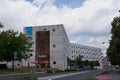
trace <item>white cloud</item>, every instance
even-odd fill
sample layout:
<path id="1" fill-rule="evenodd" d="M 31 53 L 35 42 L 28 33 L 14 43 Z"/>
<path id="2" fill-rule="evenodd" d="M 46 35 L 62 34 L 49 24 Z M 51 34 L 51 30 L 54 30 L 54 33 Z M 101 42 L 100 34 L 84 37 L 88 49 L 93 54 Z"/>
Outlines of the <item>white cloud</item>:
<path id="1" fill-rule="evenodd" d="M 109 40 L 111 40 L 110 34 L 109 36 L 103 36 L 99 37 L 101 36 L 94 37 L 90 37 L 86 43 L 85 45 L 97 47 L 102 49 L 102 52 L 105 53 L 107 48 L 109 47 Z"/>
<path id="2" fill-rule="evenodd" d="M 77 37 L 79 38 L 74 38 L 76 39 L 69 41 L 72 43 L 76 43 L 76 44 L 80 42 L 81 38 L 82 37 Z"/>
<path id="3" fill-rule="evenodd" d="M 76 38 L 74 42 L 78 41 L 77 42 L 81 39 L 80 36 L 87 35 L 91 37 L 87 42 L 87 43 L 97 45 L 102 45 L 98 42 L 102 41 L 107 40 L 110 38 L 105 38 L 109 36 L 111 27 L 111 22 L 115 16 L 120 15 L 118 12 L 119 8 L 120 10 L 120 4 L 119 6 L 120 0 L 85 0 L 85 1 L 82 6 L 74 8 L 71 8 L 67 6 L 62 6 L 64 7 L 60 8 L 57 7 L 53 4 L 55 0 L 35 0 L 31 3 L 25 0 L 1 0 L 0 5 L 0 20 L 6 27 L 4 28 L 11 29 L 22 31 L 23 27 L 31 25 L 39 25 L 60 24 L 64 24 L 64 25 L 69 36 L 69 37 L 78 35 L 78 39 Z M 94 42 L 95 40 L 96 42 L 96 43 Z M 97 40 L 96 38 L 97 35 Z"/>

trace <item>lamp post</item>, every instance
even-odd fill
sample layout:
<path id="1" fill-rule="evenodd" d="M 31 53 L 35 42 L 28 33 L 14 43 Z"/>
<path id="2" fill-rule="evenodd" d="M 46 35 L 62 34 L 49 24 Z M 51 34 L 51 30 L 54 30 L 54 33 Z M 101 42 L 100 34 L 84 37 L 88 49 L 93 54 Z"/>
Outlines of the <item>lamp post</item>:
<path id="1" fill-rule="evenodd" d="M 13 63 L 14 70 L 15 72 L 15 62 L 17 59 L 17 52 L 15 50 L 14 55 L 14 63 L 13 61 L 14 65 Z"/>
<path id="2" fill-rule="evenodd" d="M 106 57 L 104 59 L 104 63 L 105 69 L 108 69 L 109 61 L 108 56 L 107 58 L 107 54 Z M 107 42 L 102 42 L 102 44 L 108 43 L 109 45 L 110 41 L 109 39 Z"/>
<path id="3" fill-rule="evenodd" d="M 15 70 L 15 62 L 17 59 L 17 54 L 18 54 L 16 50 L 14 53 L 13 65 L 14 73 L 14 80 L 16 80 L 15 75 L 16 77 Z"/>

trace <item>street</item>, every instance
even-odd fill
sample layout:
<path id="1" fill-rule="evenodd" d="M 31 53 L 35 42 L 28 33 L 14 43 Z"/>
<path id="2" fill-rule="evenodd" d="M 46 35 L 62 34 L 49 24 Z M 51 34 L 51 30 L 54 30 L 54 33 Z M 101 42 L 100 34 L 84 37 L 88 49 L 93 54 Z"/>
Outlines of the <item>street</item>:
<path id="1" fill-rule="evenodd" d="M 96 76 L 101 73 L 102 70 L 95 70 L 93 71 L 83 71 L 79 72 L 79 74 L 67 76 L 66 77 L 62 77 L 54 79 L 55 80 L 73 80 L 71 79 L 76 80 L 85 80 L 87 78 Z M 15 80 L 13 79 L 19 80 L 19 78 L 27 76 L 31 76 L 31 74 L 14 74 L 12 75 L 6 75 L 0 76 L 0 80 Z M 37 73 L 33 75 L 37 77 L 40 78 L 50 76 L 56 76 L 61 75 L 65 75 L 73 73 L 78 73 L 76 72 L 64 72 L 60 73 L 53 73 L 55 74 L 51 73 Z"/>
<path id="2" fill-rule="evenodd" d="M 100 74 L 101 72 L 101 70 L 97 70 L 93 71 L 82 73 L 79 74 L 66 77 L 58 78 L 53 80 L 84 80 L 91 77 L 94 77 Z"/>

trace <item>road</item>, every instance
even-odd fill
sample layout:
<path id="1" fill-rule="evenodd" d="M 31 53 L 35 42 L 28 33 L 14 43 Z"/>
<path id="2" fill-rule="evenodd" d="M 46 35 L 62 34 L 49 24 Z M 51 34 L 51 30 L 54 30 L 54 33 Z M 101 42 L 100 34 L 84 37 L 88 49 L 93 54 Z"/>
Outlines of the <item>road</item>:
<path id="1" fill-rule="evenodd" d="M 79 74 L 69 76 L 65 77 L 63 77 L 55 79 L 53 80 L 85 80 L 86 78 L 93 77 L 100 73 L 102 70 L 96 70 L 92 71 L 89 71 L 84 73 L 84 71 L 79 73 Z M 6 75 L 0 76 L 0 80 L 19 80 L 19 78 L 27 76 L 30 76 L 32 74 L 15 74 L 13 75 Z M 41 78 L 41 77 L 54 76 L 61 75 L 65 75 L 71 73 L 76 73 L 74 72 L 66 72 L 62 73 L 53 73 L 55 74 L 49 73 L 36 73 L 34 76 Z"/>
<path id="2" fill-rule="evenodd" d="M 86 80 L 87 78 L 94 77 L 100 74 L 101 72 L 101 70 L 97 70 L 88 72 L 82 73 L 80 73 L 76 75 L 69 76 L 55 79 L 53 80 Z"/>

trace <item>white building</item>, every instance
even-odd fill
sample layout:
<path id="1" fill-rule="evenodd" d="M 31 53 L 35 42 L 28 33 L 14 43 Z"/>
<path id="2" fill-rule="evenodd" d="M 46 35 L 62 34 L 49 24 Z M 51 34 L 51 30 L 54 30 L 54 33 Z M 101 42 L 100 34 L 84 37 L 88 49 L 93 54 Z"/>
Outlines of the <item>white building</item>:
<path id="1" fill-rule="evenodd" d="M 33 44 L 33 49 L 34 51 L 32 57 L 28 61 L 30 62 L 35 61 L 39 61 L 37 62 L 41 64 L 37 64 L 40 65 L 42 67 L 47 67 L 56 68 L 63 69 L 63 70 L 67 68 L 67 61 L 68 57 L 70 54 L 70 43 L 65 30 L 63 25 L 61 24 L 59 25 L 54 25 L 38 26 L 26 27 L 24 28 L 24 32 L 29 35 L 33 38 L 34 46 Z M 25 61 L 23 65 L 26 65 L 27 67 L 27 62 L 26 64 Z M 30 65 L 35 65 L 32 63 L 30 63 Z"/>
<path id="2" fill-rule="evenodd" d="M 27 34 L 33 38 L 33 43 L 34 41 L 33 48 L 32 57 L 27 61 L 23 61 L 23 66 L 33 66 L 37 65 L 38 66 L 43 67 L 58 68 L 63 70 L 69 68 L 70 68 L 72 60 L 73 62 L 78 55 L 79 54 L 84 56 L 83 60 L 94 61 L 100 61 L 101 59 L 102 54 L 101 53 L 101 49 L 99 48 L 87 46 L 85 46 L 77 44 L 70 43 L 65 30 L 63 25 L 61 24 L 58 25 L 53 25 L 37 26 L 33 26 L 25 27 L 24 29 L 24 33 Z M 30 63 L 32 62 L 36 63 L 33 61 L 37 61 L 36 64 Z"/>
<path id="3" fill-rule="evenodd" d="M 82 55 L 83 57 L 83 59 L 81 60 L 86 61 L 84 60 L 93 61 L 100 61 L 102 58 L 102 54 L 101 56 L 102 53 L 100 48 L 88 46 L 81 45 L 77 44 L 71 43 L 71 59 L 74 60 L 75 60 L 75 59 L 78 55 Z"/>
<path id="4" fill-rule="evenodd" d="M 90 46 L 86 46 L 78 44 L 71 43 L 71 55 L 70 59 L 72 60 L 76 60 L 74 59 L 77 58 L 78 54 L 79 55 L 83 56 L 82 61 L 87 61 L 85 60 L 90 61 L 98 61 L 100 65 L 99 67 L 103 67 L 103 65 L 101 61 L 103 58 L 103 56 L 101 55 L 103 55 L 100 48 Z"/>

